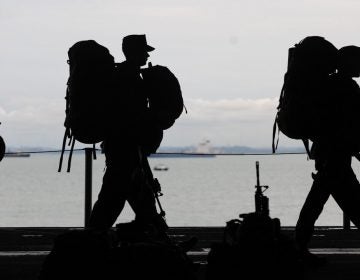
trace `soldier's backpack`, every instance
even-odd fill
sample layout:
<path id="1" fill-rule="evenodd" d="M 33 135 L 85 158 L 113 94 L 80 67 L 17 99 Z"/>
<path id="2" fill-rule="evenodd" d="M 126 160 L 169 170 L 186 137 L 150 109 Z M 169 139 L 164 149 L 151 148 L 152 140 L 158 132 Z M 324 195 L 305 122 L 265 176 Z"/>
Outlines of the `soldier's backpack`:
<path id="1" fill-rule="evenodd" d="M 71 147 L 68 165 L 68 172 L 70 171 L 71 161 L 71 157 L 75 142 L 75 140 L 85 144 L 95 144 L 104 140 L 107 131 L 109 107 L 108 107 L 114 87 L 113 86 L 115 64 L 114 59 L 107 48 L 99 44 L 93 40 L 86 40 L 75 43 L 68 51 L 70 73 L 67 83 L 66 98 L 66 107 L 65 130 L 59 167 L 60 172 L 67 139 L 69 139 L 69 144 Z"/>
<path id="2" fill-rule="evenodd" d="M 157 65 L 153 66 L 149 63 L 149 67 L 142 70 L 142 74 L 144 81 L 149 102 L 149 107 L 155 118 L 155 121 L 161 129 L 165 130 L 171 127 L 180 116 L 182 114 L 184 107 L 184 103 L 181 88 L 178 80 L 174 74 L 165 66 Z"/>
<path id="3" fill-rule="evenodd" d="M 275 142 L 276 132 L 277 129 L 290 138 L 302 140 L 309 155 L 309 140 L 313 140 L 325 131 L 329 122 L 329 117 L 331 113 L 329 109 L 329 99 L 327 96 L 329 89 L 329 75 L 335 71 L 337 60 L 337 48 L 323 37 L 317 36 L 310 36 L 305 38 L 293 47 L 289 49 L 288 64 L 288 68 L 284 78 L 284 82 L 282 87 L 273 129 L 273 152 L 275 152 L 278 144 L 278 138 Z"/>

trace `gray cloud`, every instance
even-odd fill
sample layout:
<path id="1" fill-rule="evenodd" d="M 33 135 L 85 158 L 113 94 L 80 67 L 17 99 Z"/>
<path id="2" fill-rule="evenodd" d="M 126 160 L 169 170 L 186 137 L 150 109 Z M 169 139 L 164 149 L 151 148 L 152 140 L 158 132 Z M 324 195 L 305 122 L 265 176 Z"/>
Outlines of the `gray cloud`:
<path id="1" fill-rule="evenodd" d="M 189 110 L 189 120 L 195 120 L 193 121 L 201 120 L 206 121 L 215 119 L 219 121 L 237 121 L 241 122 L 247 120 L 260 121 L 269 116 L 275 114 L 278 98 L 271 98 L 249 99 L 237 98 L 235 99 L 207 100 L 201 99 L 191 99 L 185 100 L 186 105 Z"/>
<path id="2" fill-rule="evenodd" d="M 169 136 L 164 138 L 164 144 L 171 145 L 188 145 L 205 137 L 210 137 L 215 140 L 218 144 L 222 143 L 222 139 L 228 143 L 236 143 L 239 138 L 236 132 L 242 133 L 251 127 L 261 128 L 262 132 L 257 129 L 257 135 L 266 134 L 271 128 L 271 122 L 275 114 L 275 110 L 277 103 L 277 98 L 250 99 L 238 99 L 207 100 L 201 99 L 186 99 L 185 102 L 188 112 L 183 114 L 177 121 L 175 125 L 166 132 Z M 38 98 L 17 98 L 17 106 L 12 109 L 7 109 L 0 106 L 0 118 L 3 122 L 0 131 L 7 140 L 9 144 L 21 146 L 26 145 L 29 140 L 27 137 L 31 137 L 31 144 L 38 146 L 42 145 L 55 147 L 60 144 L 63 131 L 64 112 L 65 101 L 62 99 Z M 257 141 L 257 145 L 261 145 L 261 141 Z"/>
<path id="3" fill-rule="evenodd" d="M 184 113 L 170 130 L 166 131 L 163 145 L 170 145 L 175 142 L 177 145 L 186 144 L 195 144 L 205 138 L 209 139 L 216 145 L 238 145 L 263 147 L 271 145 L 272 128 L 278 101 L 278 97 L 272 98 L 246 99 L 241 98 L 231 99 L 212 100 L 196 99 L 186 99 L 185 104 L 188 110 L 188 114 Z M 289 140 L 284 137 L 282 144 L 295 146 L 299 144 Z"/>

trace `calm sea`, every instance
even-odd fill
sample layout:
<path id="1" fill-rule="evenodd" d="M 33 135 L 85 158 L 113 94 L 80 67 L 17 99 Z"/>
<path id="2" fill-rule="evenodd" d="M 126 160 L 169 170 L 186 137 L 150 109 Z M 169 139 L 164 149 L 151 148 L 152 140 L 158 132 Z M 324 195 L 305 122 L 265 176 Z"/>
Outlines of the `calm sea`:
<path id="1" fill-rule="evenodd" d="M 277 155 L 275 156 L 218 156 L 211 158 L 151 158 L 150 163 L 152 167 L 158 164 L 164 164 L 168 167 L 168 171 L 154 171 L 154 176 L 158 178 L 164 194 L 160 199 L 166 214 L 167 221 L 170 226 L 222 226 L 230 219 L 237 218 L 239 214 L 255 211 L 254 196 L 256 180 L 255 162 L 260 161 L 260 184 L 270 186 L 265 193 L 270 199 L 270 216 L 280 218 L 282 225 L 290 226 L 295 225 L 299 212 L 312 182 L 313 161 L 308 161 L 305 155 Z M 74 154 L 71 173 L 57 173 L 59 154 L 33 154 L 28 158 L 5 158 L 0 164 L 0 226 L 84 226 L 84 154 Z M 342 212 L 331 197 L 316 225 L 342 225 Z M 98 155 L 98 159 L 94 161 L 93 170 L 93 202 L 95 201 L 100 187 L 105 166 L 103 155 Z M 131 208 L 127 205 L 120 217 L 119 222 L 129 221 L 135 217 Z M 355 161 L 352 165 L 359 178 L 360 165 Z"/>

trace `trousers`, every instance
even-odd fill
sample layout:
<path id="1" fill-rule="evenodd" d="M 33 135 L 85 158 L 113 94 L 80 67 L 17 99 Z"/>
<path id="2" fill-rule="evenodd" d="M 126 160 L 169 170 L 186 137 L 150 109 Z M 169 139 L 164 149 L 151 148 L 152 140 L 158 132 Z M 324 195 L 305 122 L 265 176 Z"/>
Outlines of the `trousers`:
<path id="1" fill-rule="evenodd" d="M 319 217 L 328 199 L 331 195 L 339 206 L 355 225 L 360 229 L 360 185 L 351 166 L 351 156 L 346 156 L 342 157 L 335 157 L 324 160 L 320 159 L 315 159 L 315 164 L 318 171 L 317 174 L 313 174 L 313 183 L 300 212 L 300 213 L 295 230 L 295 241 L 301 249 L 306 249 L 310 241 L 314 231 L 315 222 Z"/>
<path id="2" fill-rule="evenodd" d="M 123 209 L 127 200 L 135 214 L 135 220 L 141 223 L 150 223 L 157 215 L 156 203 L 154 194 L 148 181 L 149 175 L 145 172 L 149 172 L 148 162 L 147 157 L 142 157 L 140 150 L 136 147 L 131 147 L 115 158 L 113 154 L 105 153 L 106 161 L 106 168 L 101 189 L 97 200 L 94 205 L 89 222 L 89 228 L 103 229 L 105 230 L 111 228 Z"/>

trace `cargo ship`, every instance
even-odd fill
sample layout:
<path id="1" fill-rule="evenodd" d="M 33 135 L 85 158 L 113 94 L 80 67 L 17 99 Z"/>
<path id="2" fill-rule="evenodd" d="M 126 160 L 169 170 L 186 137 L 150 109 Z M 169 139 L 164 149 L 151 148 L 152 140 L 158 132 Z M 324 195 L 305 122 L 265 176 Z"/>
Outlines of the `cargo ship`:
<path id="1" fill-rule="evenodd" d="M 204 157 L 209 158 L 217 156 L 214 152 L 212 146 L 211 148 L 210 140 L 202 140 L 196 147 L 192 148 L 185 149 L 184 151 L 174 152 L 159 152 L 150 155 L 150 158 L 187 158 L 191 157 L 204 158 Z"/>

